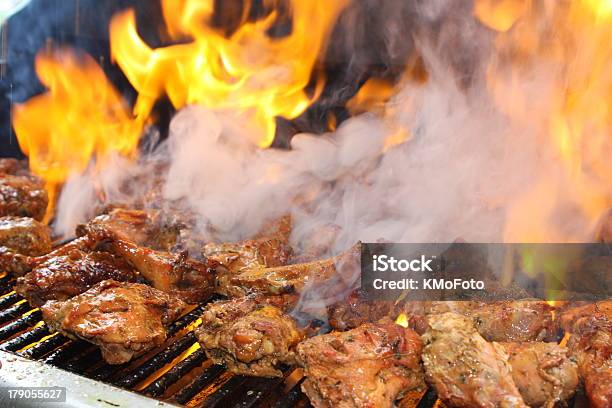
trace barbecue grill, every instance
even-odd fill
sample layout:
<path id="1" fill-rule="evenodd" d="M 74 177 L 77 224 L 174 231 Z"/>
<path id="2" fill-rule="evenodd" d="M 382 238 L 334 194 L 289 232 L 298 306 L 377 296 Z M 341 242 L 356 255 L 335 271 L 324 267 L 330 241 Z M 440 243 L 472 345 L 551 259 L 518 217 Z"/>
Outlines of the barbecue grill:
<path id="1" fill-rule="evenodd" d="M 0 386 L 60 386 L 68 389 L 67 406 L 90 406 L 115 407 L 184 405 L 190 407 L 274 407 L 281 408 L 310 406 L 307 397 L 299 390 L 302 378 L 300 369 L 285 368 L 283 378 L 258 378 L 233 375 L 222 366 L 213 364 L 199 347 L 193 332 L 199 323 L 199 317 L 206 303 L 196 306 L 169 326 L 167 343 L 135 360 L 118 366 L 109 365 L 103 361 L 98 347 L 81 340 L 72 340 L 58 333 L 51 333 L 41 318 L 41 312 L 12 290 L 14 280 L 8 276 L 0 277 L 0 358 L 4 374 L 0 379 Z M 402 408 L 444 407 L 432 390 L 410 393 L 399 403 Z M 580 394 L 568 405 L 574 408 L 587 407 Z M 4 401 L 0 401 L 1 406 L 12 406 Z M 207 303 L 218 299 L 212 298 Z"/>

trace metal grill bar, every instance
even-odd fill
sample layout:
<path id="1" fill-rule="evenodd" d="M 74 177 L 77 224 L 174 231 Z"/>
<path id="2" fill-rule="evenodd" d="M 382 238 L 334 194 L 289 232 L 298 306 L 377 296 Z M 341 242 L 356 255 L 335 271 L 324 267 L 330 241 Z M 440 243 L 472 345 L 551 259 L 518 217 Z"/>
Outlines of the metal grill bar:
<path id="1" fill-rule="evenodd" d="M 199 349 L 188 356 L 167 372 L 144 389 L 142 393 L 153 397 L 157 397 L 163 394 L 168 388 L 179 380 L 196 367 L 202 364 L 207 358 L 203 349 Z"/>
<path id="2" fill-rule="evenodd" d="M 162 352 L 156 355 L 141 365 L 133 372 L 113 384 L 121 387 L 130 388 L 134 386 L 167 364 L 186 350 L 196 342 L 195 333 L 191 332 L 184 337 L 180 339 L 168 347 Z"/>
<path id="3" fill-rule="evenodd" d="M 0 309 L 4 309 L 22 299 L 17 293 L 13 292 L 0 298 Z"/>
<path id="4" fill-rule="evenodd" d="M 23 348 L 28 345 L 40 341 L 44 337 L 50 334 L 48 329 L 46 325 L 42 325 L 31 330 L 21 335 L 16 337 L 5 343 L 0 346 L 0 350 L 1 349 L 8 351 L 14 352 Z"/>
<path id="5" fill-rule="evenodd" d="M 0 324 L 6 323 L 18 317 L 31 310 L 31 306 L 26 302 L 22 302 L 14 305 L 6 309 L 0 313 Z"/>
<path id="6" fill-rule="evenodd" d="M 174 400 L 180 404 L 185 404 L 191 400 L 205 388 L 209 384 L 217 378 L 224 372 L 224 366 L 213 364 L 197 378 L 185 388 L 175 395 Z"/>
<path id="7" fill-rule="evenodd" d="M 43 341 L 38 343 L 31 347 L 19 353 L 22 356 L 31 359 L 38 359 L 47 354 L 51 352 L 69 341 L 70 340 L 61 334 L 57 334 Z"/>
<path id="8" fill-rule="evenodd" d="M 0 340 L 7 339 L 16 334 L 36 324 L 40 321 L 41 315 L 40 311 L 35 311 L 14 321 L 0 328 Z"/>

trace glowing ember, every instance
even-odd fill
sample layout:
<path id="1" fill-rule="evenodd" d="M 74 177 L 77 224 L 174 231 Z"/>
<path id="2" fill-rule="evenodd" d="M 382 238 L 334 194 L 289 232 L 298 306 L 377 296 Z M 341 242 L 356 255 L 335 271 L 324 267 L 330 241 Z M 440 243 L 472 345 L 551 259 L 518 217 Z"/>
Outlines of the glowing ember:
<path id="1" fill-rule="evenodd" d="M 476 16 L 482 23 L 491 28 L 498 31 L 505 31 L 509 30 L 526 10 L 529 6 L 530 0 L 477 0 L 474 4 L 474 12 Z"/>
<path id="2" fill-rule="evenodd" d="M 402 313 L 397 317 L 397 318 L 395 322 L 396 324 L 401 326 L 405 328 L 408 328 L 408 319 L 406 314 Z"/>
<path id="3" fill-rule="evenodd" d="M 305 92 L 318 56 L 336 18 L 347 2 L 345 0 L 330 2 L 323 0 L 291 1 L 292 32 L 287 36 L 273 39 L 268 33 L 279 13 L 275 11 L 261 21 L 243 23 L 229 39 L 205 23 L 210 21 L 214 9 L 212 0 L 165 0 L 162 5 L 169 33 L 177 40 L 191 38 L 192 42 L 155 49 L 150 48 L 138 35 L 133 10 L 116 16 L 111 23 L 111 50 L 113 56 L 139 94 L 134 113 L 140 118 L 147 118 L 156 100 L 166 94 L 176 108 L 191 104 L 200 104 L 209 108 L 242 113 L 254 130 L 263 130 L 263 134 L 255 135 L 256 141 L 262 148 L 272 144 L 276 129 L 275 120 L 277 116 L 292 119 L 302 114 L 318 95 L 322 82 L 313 96 L 308 96 Z"/>

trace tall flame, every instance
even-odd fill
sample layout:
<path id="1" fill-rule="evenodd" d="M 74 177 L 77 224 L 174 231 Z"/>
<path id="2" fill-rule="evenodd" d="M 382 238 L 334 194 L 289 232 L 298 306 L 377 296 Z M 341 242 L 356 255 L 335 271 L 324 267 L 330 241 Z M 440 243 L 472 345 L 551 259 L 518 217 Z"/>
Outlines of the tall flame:
<path id="1" fill-rule="evenodd" d="M 212 109 L 237 111 L 245 114 L 254 129 L 263 129 L 264 133 L 256 137 L 256 141 L 262 148 L 272 144 L 276 129 L 275 118 L 279 116 L 291 119 L 300 115 L 318 95 L 308 96 L 305 91 L 318 57 L 330 33 L 333 23 L 348 1 L 305 0 L 291 1 L 292 19 L 292 32 L 285 37 L 273 38 L 268 33 L 279 13 L 275 11 L 262 20 L 254 22 L 246 21 L 228 38 L 207 24 L 212 19 L 213 0 L 163 0 L 163 9 L 168 31 L 175 41 L 191 37 L 191 42 L 153 49 L 146 44 L 138 34 L 134 12 L 128 11 L 115 16 L 111 23 L 111 50 L 113 56 L 139 94 L 133 113 L 140 119 L 148 117 L 156 100 L 165 94 L 176 108 L 189 104 L 201 104 Z"/>
<path id="2" fill-rule="evenodd" d="M 120 95 L 106 78 L 102 68 L 89 56 L 65 48 L 37 54 L 35 66 L 38 77 L 48 91 L 14 107 L 13 124 L 21 149 L 28 156 L 31 169 L 46 181 L 49 192 L 53 196 L 57 187 L 71 175 L 83 172 L 94 156 L 100 161 L 113 152 L 128 155 L 132 154 L 137 146 L 143 123 L 133 120 L 126 105 Z"/>
<path id="3" fill-rule="evenodd" d="M 572 218 L 581 217 L 594 226 L 599 218 L 612 203 L 612 103 L 612 45 L 612 0 L 579 0 L 571 2 L 532 2 L 528 0 L 506 0 L 500 3 L 512 3 L 505 14 L 483 5 L 489 0 L 479 0 L 475 7 L 476 16 L 486 25 L 499 31 L 495 42 L 501 57 L 490 66 L 488 77 L 489 87 L 498 106 L 516 123 L 529 123 L 532 128 L 539 127 L 543 146 L 550 146 L 563 172 L 551 172 L 525 191 L 523 196 L 508 215 L 506 240 L 561 241 L 581 239 L 570 226 L 565 230 L 551 230 L 547 220 L 560 216 L 562 209 L 558 208 L 560 195 L 572 197 Z M 535 73 L 541 93 L 533 96 L 528 90 L 530 73 Z"/>

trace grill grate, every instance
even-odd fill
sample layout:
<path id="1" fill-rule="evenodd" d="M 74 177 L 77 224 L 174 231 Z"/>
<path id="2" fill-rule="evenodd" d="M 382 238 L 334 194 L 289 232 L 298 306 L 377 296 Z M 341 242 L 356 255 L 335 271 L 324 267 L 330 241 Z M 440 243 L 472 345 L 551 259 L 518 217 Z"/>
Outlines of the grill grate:
<path id="1" fill-rule="evenodd" d="M 104 363 L 97 347 L 83 341 L 70 339 L 60 334 L 52 334 L 41 320 L 41 310 L 32 307 L 12 290 L 12 282 L 6 277 L 0 277 L 0 289 L 6 292 L 0 296 L 0 349 L 90 378 L 132 391 L 160 400 L 191 407 L 236 407 L 246 408 L 269 407 L 282 408 L 311 406 L 301 390 L 302 374 L 300 369 L 285 369 L 283 378 L 262 378 L 235 376 L 225 370 L 223 366 L 213 364 L 199 347 L 192 329 L 200 323 L 198 319 L 207 303 L 199 305 L 184 315 L 168 327 L 168 340 L 165 345 L 123 365 L 114 366 Z M 400 408 L 415 408 L 444 407 L 432 390 L 420 393 L 413 393 L 400 402 Z"/>

